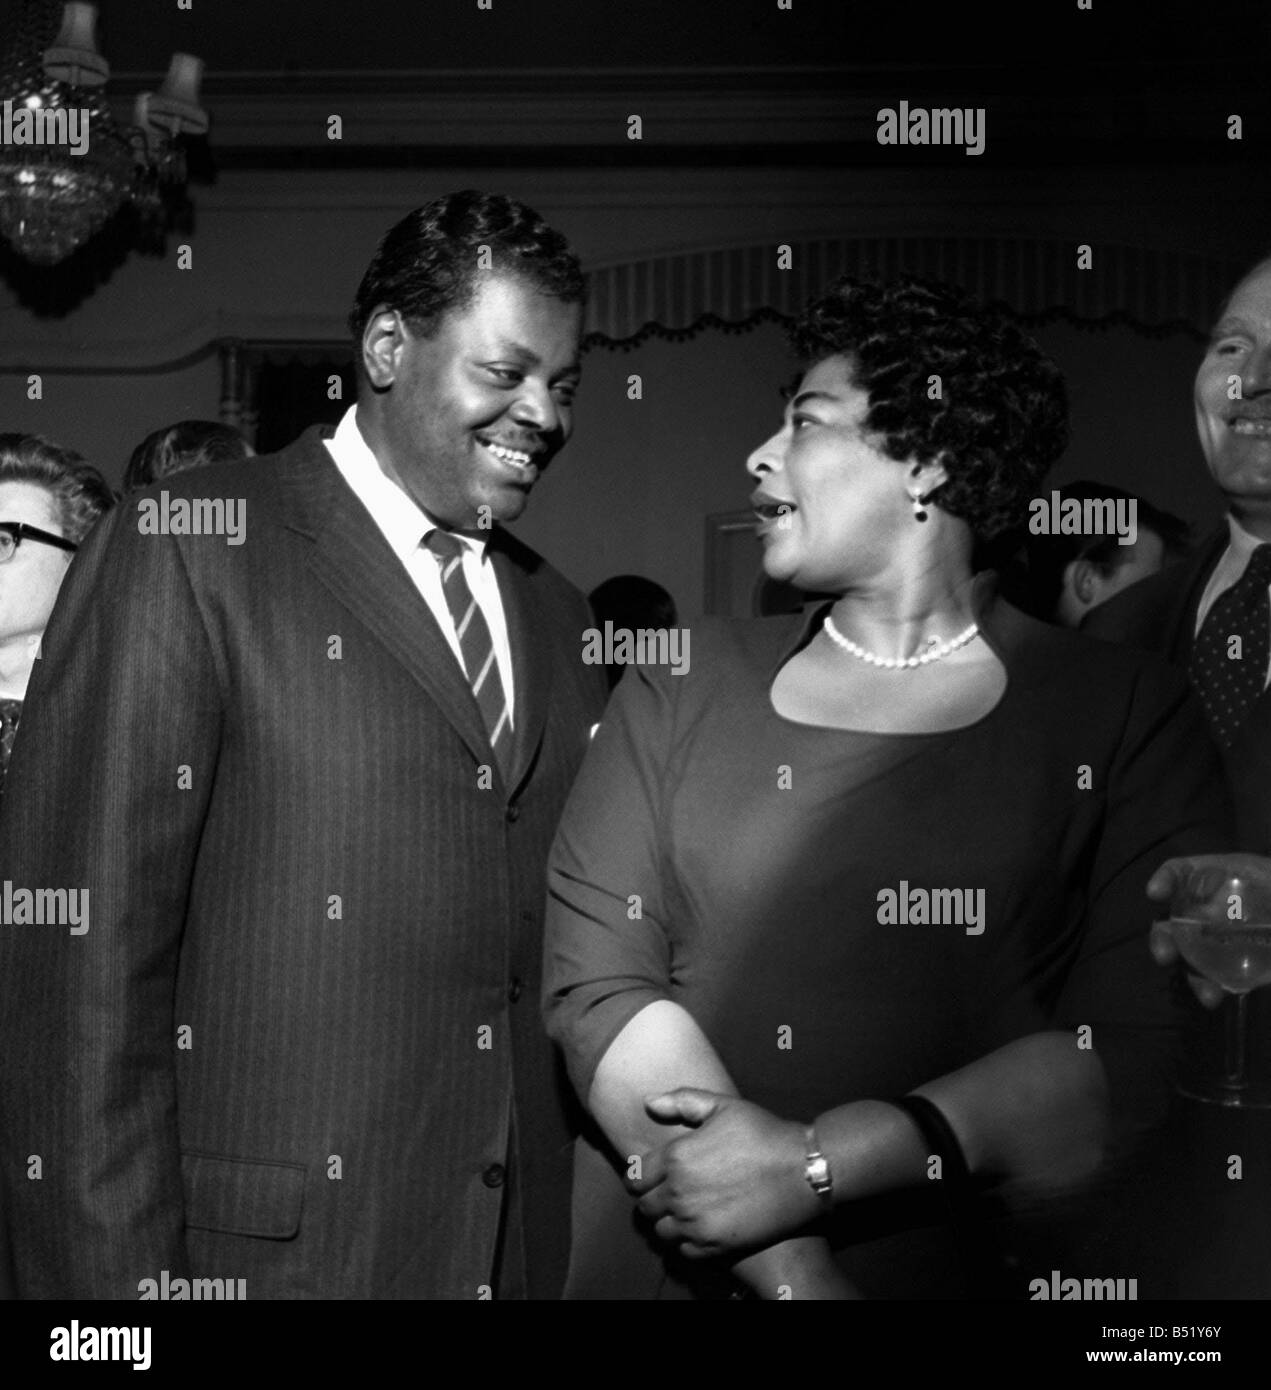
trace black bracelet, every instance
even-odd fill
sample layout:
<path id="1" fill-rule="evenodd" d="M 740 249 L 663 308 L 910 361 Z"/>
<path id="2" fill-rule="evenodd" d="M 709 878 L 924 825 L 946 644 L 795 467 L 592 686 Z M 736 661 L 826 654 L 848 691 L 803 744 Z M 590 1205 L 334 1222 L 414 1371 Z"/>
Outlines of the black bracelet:
<path id="1" fill-rule="evenodd" d="M 987 1298 L 1008 1298 L 1013 1296 L 1000 1250 L 992 1233 L 976 1208 L 972 1178 L 963 1149 L 947 1119 L 936 1105 L 920 1095 L 906 1095 L 886 1102 L 905 1112 L 920 1131 L 930 1151 L 941 1159 L 941 1191 L 945 1201 L 950 1227 L 977 1296 Z"/>
<path id="2" fill-rule="evenodd" d="M 891 1099 L 887 1102 L 905 1112 L 921 1132 L 931 1152 L 941 1158 L 941 1175 L 944 1185 L 943 1189 L 950 1203 L 962 1200 L 970 1190 L 971 1176 L 962 1147 L 943 1113 L 925 1097 L 913 1094 Z"/>

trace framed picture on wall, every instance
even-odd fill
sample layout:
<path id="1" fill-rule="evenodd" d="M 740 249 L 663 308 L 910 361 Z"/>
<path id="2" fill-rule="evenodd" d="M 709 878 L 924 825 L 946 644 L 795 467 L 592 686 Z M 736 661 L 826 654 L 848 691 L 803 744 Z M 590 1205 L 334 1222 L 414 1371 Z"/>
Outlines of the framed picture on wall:
<path id="1" fill-rule="evenodd" d="M 240 430 L 259 454 L 270 454 L 288 445 L 312 424 L 336 424 L 356 398 L 356 376 L 349 344 L 340 341 L 264 340 L 229 339 L 219 342 L 222 381 L 220 419 Z"/>
<path id="2" fill-rule="evenodd" d="M 763 569 L 761 543 L 755 533 L 755 517 L 751 510 L 709 514 L 705 524 L 705 574 L 704 613 L 708 616 L 742 617 L 771 616 L 800 612 L 808 603 L 823 601 L 834 596 L 808 592 L 788 583 L 770 578 Z"/>

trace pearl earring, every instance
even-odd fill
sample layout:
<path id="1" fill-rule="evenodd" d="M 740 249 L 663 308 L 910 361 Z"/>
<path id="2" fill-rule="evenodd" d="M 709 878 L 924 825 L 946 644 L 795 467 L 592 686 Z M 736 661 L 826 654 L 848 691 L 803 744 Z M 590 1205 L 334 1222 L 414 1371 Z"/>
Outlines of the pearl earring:
<path id="1" fill-rule="evenodd" d="M 928 519 L 928 515 L 924 505 L 928 499 L 923 494 L 916 492 L 912 492 L 908 494 L 914 511 L 914 517 L 917 522 L 924 522 Z"/>

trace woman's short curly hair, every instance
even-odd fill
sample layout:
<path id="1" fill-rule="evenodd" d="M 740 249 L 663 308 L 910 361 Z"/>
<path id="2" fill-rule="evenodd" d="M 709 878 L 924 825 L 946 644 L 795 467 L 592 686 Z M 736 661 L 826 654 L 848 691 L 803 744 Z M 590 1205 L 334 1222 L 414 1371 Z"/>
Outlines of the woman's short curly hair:
<path id="1" fill-rule="evenodd" d="M 982 304 L 955 286 L 908 276 L 888 283 L 858 281 L 845 276 L 809 304 L 789 333 L 794 350 L 806 367 L 841 353 L 851 361 L 854 383 L 868 395 L 867 427 L 883 437 L 885 453 L 900 462 L 943 463 L 949 478 L 930 497 L 944 510 L 967 521 L 976 539 L 984 542 L 1023 524 L 1029 500 L 1067 445 L 1067 392 L 1061 371 L 1003 309 Z"/>

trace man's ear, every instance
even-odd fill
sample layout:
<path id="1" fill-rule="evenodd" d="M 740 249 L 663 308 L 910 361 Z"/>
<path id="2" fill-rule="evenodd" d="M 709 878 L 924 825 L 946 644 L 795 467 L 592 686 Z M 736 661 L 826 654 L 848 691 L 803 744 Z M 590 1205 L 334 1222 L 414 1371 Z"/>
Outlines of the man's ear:
<path id="1" fill-rule="evenodd" d="M 1095 566 L 1088 559 L 1082 558 L 1071 562 L 1064 571 L 1064 581 L 1083 608 L 1089 607 L 1097 597 L 1100 576 Z"/>
<path id="2" fill-rule="evenodd" d="M 378 389 L 386 389 L 394 384 L 407 333 L 399 312 L 385 306 L 377 306 L 368 319 L 362 333 L 361 352 L 363 368 L 372 386 Z"/>

